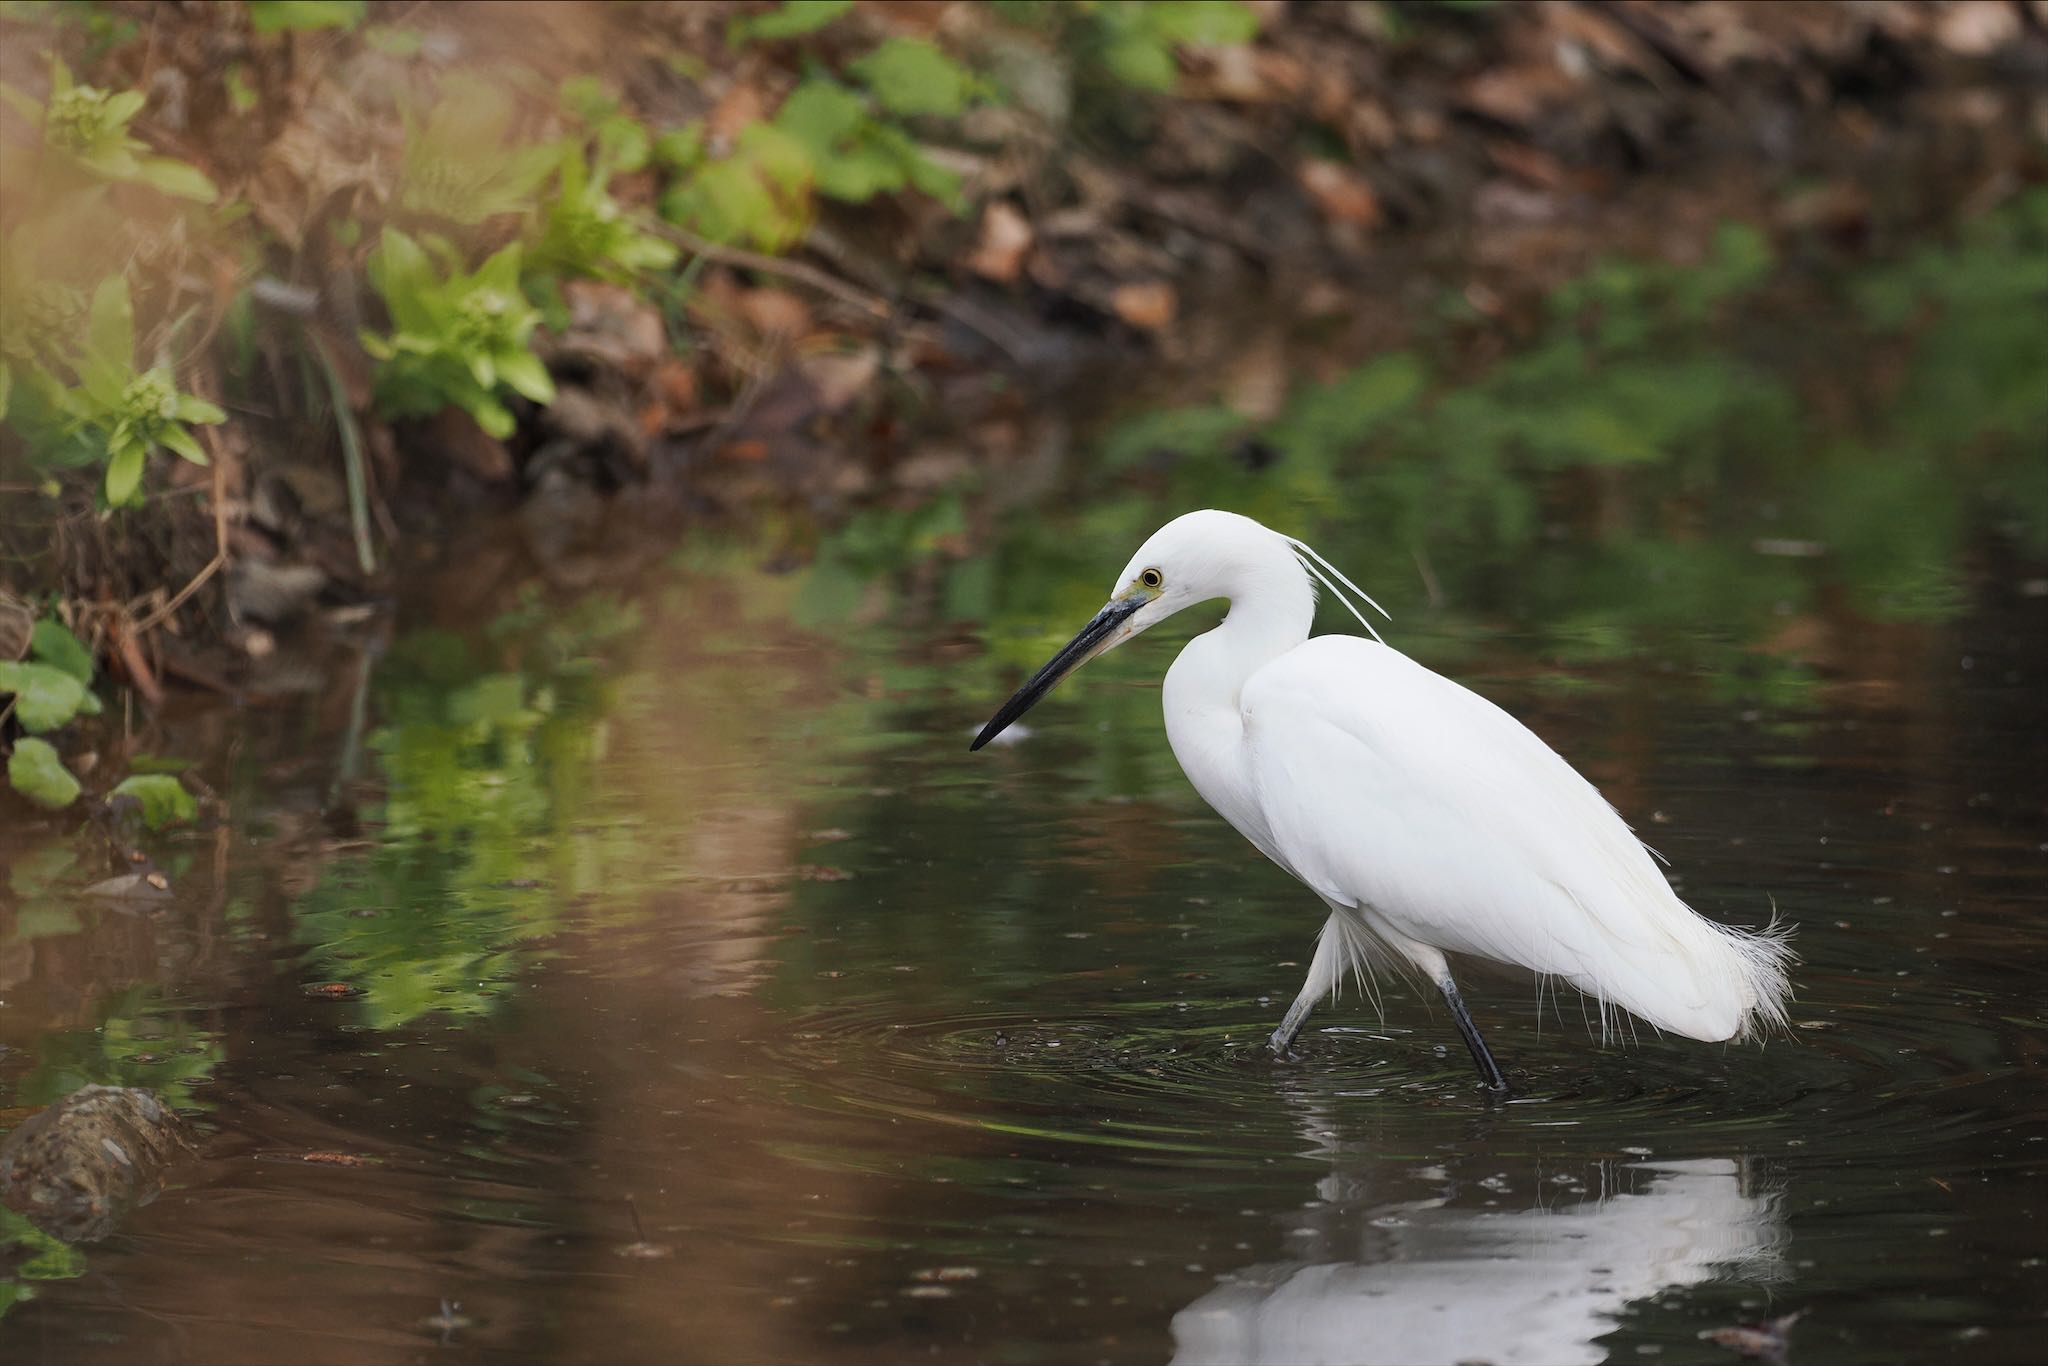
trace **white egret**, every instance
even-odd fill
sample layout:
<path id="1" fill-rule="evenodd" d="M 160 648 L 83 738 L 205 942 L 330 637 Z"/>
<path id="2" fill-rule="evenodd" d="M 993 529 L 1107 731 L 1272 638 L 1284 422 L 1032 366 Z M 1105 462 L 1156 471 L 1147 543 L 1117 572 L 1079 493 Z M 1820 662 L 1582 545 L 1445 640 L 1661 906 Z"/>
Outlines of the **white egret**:
<path id="1" fill-rule="evenodd" d="M 1162 696 L 1169 744 L 1198 794 L 1264 854 L 1316 893 L 1330 908 L 1304 986 L 1269 1043 L 1285 1056 L 1316 1001 L 1354 973 L 1369 990 L 1375 964 L 1422 973 L 1441 990 L 1487 1087 L 1503 1090 L 1506 1081 L 1463 1002 L 1444 955 L 1462 952 L 1567 981 L 1600 1003 L 1604 1032 L 1617 1006 L 1666 1031 L 1709 1042 L 1745 1038 L 1785 1021 L 1791 954 L 1780 931 L 1747 932 L 1706 921 L 1677 897 L 1646 849 L 1592 785 L 1533 733 L 1499 707 L 1377 641 L 1343 634 L 1309 638 L 1319 581 L 1373 631 L 1353 597 L 1379 607 L 1309 546 L 1235 513 L 1207 510 L 1184 514 L 1153 534 L 1121 574 L 1105 607 L 997 712 L 970 747 L 985 746 L 1079 665 L 1187 607 L 1220 597 L 1230 604 L 1222 624 L 1189 642 L 1167 673 Z"/>

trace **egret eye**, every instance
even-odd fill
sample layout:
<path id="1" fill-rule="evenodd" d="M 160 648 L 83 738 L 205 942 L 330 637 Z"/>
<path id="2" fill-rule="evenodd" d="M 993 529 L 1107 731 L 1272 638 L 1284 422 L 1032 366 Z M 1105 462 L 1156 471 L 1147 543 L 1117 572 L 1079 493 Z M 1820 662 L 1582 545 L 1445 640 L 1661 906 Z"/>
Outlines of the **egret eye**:
<path id="1" fill-rule="evenodd" d="M 1145 587 L 1156 589 L 1162 586 L 1163 579 L 1159 570 L 1155 568 L 1147 568 L 1140 576 L 1140 581 Z"/>

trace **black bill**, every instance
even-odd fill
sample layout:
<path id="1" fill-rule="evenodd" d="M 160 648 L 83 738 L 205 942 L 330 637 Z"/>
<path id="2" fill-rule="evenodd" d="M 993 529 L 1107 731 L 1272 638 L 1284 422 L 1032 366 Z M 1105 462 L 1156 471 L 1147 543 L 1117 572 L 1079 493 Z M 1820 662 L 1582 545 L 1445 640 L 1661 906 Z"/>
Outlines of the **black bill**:
<path id="1" fill-rule="evenodd" d="M 1111 601 L 1064 647 L 1005 703 L 971 743 L 970 751 L 979 750 L 1035 705 L 1068 674 L 1099 652 L 1117 628 L 1150 599 L 1134 594 Z"/>

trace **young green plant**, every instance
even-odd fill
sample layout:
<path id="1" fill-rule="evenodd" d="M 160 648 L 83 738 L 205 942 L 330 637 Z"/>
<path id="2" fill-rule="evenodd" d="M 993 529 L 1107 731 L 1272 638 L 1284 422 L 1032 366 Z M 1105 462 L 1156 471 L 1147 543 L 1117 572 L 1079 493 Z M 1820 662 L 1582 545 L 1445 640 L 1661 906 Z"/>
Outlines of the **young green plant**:
<path id="1" fill-rule="evenodd" d="M 544 405 L 556 395 L 552 379 L 529 343 L 542 317 L 520 291 L 521 247 L 515 243 L 500 249 L 473 273 L 439 269 L 422 244 L 396 229 L 387 228 L 369 263 L 370 282 L 386 302 L 394 327 L 389 335 L 362 333 L 362 345 L 379 363 L 375 393 L 381 410 L 389 416 L 430 416 L 450 404 L 468 412 L 485 432 L 501 440 L 512 435 L 516 422 L 503 397 L 508 391 Z M 455 256 L 452 246 L 436 244 L 445 264 Z"/>

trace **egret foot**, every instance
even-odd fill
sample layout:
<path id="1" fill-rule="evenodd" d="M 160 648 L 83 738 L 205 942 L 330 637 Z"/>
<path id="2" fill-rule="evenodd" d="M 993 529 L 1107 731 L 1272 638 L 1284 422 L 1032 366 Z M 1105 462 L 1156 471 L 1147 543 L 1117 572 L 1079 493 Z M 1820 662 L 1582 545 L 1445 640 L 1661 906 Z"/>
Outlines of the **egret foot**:
<path id="1" fill-rule="evenodd" d="M 1269 1039 L 1268 1048 L 1280 1060 L 1288 1060 L 1296 1056 L 1291 1048 L 1313 1008 L 1316 998 L 1305 990 L 1289 1009 L 1282 1022 Z"/>
<path id="2" fill-rule="evenodd" d="M 1480 1034 L 1453 980 L 1447 976 L 1438 984 L 1468 1048 L 1481 1074 L 1482 1082 L 1490 1091 L 1505 1092 L 1508 1088 L 1504 1075 Z"/>

